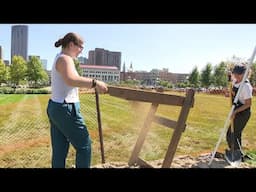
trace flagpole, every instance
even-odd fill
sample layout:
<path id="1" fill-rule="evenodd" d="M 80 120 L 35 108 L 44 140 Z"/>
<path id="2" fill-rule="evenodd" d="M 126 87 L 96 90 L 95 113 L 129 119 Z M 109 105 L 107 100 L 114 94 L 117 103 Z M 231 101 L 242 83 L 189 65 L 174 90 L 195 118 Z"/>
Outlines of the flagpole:
<path id="1" fill-rule="evenodd" d="M 234 130 L 234 119 L 231 119 L 230 122 L 230 132 L 231 136 L 230 134 L 231 138 L 231 156 L 233 162 L 234 159 L 234 150 L 235 152 L 234 147 L 235 143 Z M 232 73 L 231 71 L 228 77 L 229 87 L 230 104 L 230 107 L 232 107 L 233 103 L 233 99 L 232 90 L 233 92 L 232 77 L 231 79 L 232 75 Z"/>

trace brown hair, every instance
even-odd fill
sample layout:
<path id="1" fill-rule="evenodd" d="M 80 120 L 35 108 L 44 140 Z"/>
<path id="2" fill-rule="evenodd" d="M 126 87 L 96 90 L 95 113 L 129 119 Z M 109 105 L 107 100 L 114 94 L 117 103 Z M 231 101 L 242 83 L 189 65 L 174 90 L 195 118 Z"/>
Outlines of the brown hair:
<path id="1" fill-rule="evenodd" d="M 80 45 L 84 43 L 83 39 L 77 34 L 72 32 L 71 32 L 69 33 L 68 33 L 62 38 L 55 42 L 55 47 L 59 47 L 62 46 L 62 48 L 66 48 L 70 42 L 72 42 L 77 45 Z"/>

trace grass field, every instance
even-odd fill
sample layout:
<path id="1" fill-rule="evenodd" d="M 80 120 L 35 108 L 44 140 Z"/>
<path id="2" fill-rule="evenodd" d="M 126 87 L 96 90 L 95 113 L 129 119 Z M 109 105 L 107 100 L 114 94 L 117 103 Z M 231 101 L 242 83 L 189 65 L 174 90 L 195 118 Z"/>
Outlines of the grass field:
<path id="1" fill-rule="evenodd" d="M 47 103 L 50 95 L 0 95 L 0 157 L 0 167 L 50 167 L 51 149 L 49 135 L 49 126 L 46 111 Z M 145 118 L 150 107 L 150 103 L 144 103 L 132 102 L 104 94 L 106 95 L 100 95 L 100 106 L 101 112 L 105 154 L 106 162 L 118 161 L 127 162 L 130 156 Z M 228 113 L 230 109 L 229 103 L 229 98 L 222 96 L 200 94 L 196 93 L 194 106 L 190 111 L 185 132 L 183 133 L 175 155 L 186 154 L 196 156 L 205 152 L 210 152 L 214 149 L 224 125 Z M 172 130 L 153 123 L 139 156 L 146 160 L 150 160 L 163 159 L 172 135 Z M 88 94 L 80 94 L 81 106 L 81 110 L 85 118 L 91 137 L 93 141 L 92 146 L 93 147 L 92 166 L 101 162 L 99 141 L 96 114 L 95 100 L 94 95 Z M 256 121 L 255 117 L 256 99 L 253 98 L 252 114 L 243 134 L 243 149 L 246 151 L 256 151 L 256 138 L 255 129 Z M 157 114 L 176 121 L 180 111 L 180 107 L 161 105 L 158 109 Z M 71 146 L 67 162 L 67 167 L 71 167 L 74 162 L 75 151 Z M 225 138 L 219 147 L 219 151 L 224 151 L 226 146 Z M 172 93 L 176 95 L 183 93 Z"/>

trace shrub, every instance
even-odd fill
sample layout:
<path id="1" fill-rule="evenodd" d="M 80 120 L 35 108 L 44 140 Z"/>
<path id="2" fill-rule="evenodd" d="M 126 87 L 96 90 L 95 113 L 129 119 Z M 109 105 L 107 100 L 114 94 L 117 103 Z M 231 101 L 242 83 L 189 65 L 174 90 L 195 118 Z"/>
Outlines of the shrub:
<path id="1" fill-rule="evenodd" d="M 41 88 L 43 89 L 28 89 L 24 88 L 14 89 L 10 87 L 2 87 L 4 88 L 0 88 L 0 94 L 50 94 L 51 92 L 51 91 Z"/>

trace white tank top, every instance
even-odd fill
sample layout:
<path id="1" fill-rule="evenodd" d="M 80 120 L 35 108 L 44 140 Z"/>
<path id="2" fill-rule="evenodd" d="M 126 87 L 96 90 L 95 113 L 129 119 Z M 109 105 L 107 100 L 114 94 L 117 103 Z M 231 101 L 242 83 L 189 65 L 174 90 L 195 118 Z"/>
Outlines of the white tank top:
<path id="1" fill-rule="evenodd" d="M 58 103 L 63 103 L 64 101 L 64 100 L 68 103 L 72 103 L 79 102 L 79 98 L 78 87 L 76 87 L 68 86 L 63 79 L 61 75 L 56 69 L 56 62 L 58 58 L 63 54 L 60 53 L 56 55 L 52 68 L 51 75 L 51 83 L 52 91 L 51 100 Z M 78 75 L 78 74 L 74 64 L 73 67 L 73 69 L 76 74 Z"/>

